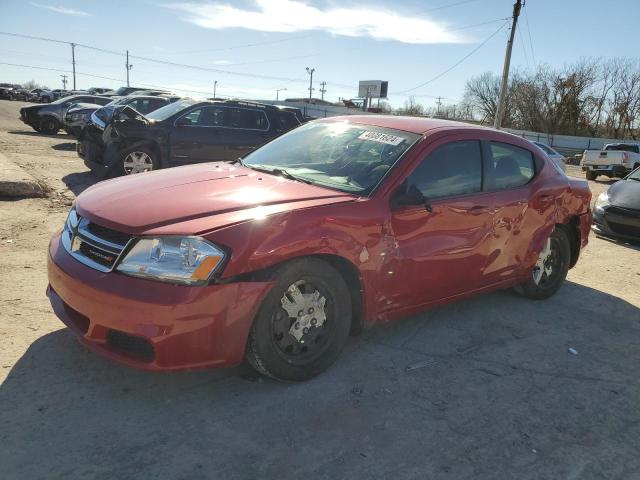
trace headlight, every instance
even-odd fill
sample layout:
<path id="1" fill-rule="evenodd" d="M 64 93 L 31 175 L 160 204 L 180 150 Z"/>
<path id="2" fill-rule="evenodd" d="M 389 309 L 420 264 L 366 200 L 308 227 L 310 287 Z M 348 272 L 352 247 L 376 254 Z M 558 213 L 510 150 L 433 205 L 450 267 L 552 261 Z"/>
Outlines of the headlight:
<path id="1" fill-rule="evenodd" d="M 607 192 L 602 192 L 598 197 L 595 204 L 595 208 L 598 209 L 603 209 L 603 207 L 608 206 L 610 203 L 609 197 Z"/>
<path id="2" fill-rule="evenodd" d="M 206 283 L 222 265 L 225 258 L 225 252 L 204 239 L 192 237 L 164 236 L 155 238 L 140 238 L 129 251 L 117 266 L 116 270 L 129 275 L 146 278 L 189 285 L 201 285 Z"/>

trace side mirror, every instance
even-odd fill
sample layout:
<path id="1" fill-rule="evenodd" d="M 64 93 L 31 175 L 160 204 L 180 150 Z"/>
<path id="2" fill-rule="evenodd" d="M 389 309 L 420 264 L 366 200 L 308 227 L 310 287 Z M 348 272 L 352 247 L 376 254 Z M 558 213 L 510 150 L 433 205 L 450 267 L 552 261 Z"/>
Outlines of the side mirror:
<path id="1" fill-rule="evenodd" d="M 392 198 L 392 208 L 397 208 L 407 206 L 423 205 L 428 212 L 433 212 L 432 207 L 428 199 L 414 186 L 408 187 L 408 190 L 405 185 L 397 191 Z"/>
<path id="2" fill-rule="evenodd" d="M 192 125 L 191 119 L 189 117 L 185 116 L 184 116 L 177 119 L 176 124 L 178 126 L 188 126 Z"/>

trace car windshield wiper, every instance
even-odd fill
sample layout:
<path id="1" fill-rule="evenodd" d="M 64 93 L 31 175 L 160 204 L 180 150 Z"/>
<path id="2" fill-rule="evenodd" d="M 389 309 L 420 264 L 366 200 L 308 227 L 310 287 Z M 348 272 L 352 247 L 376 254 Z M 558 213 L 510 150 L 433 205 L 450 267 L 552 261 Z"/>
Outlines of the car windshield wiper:
<path id="1" fill-rule="evenodd" d="M 269 168 L 264 166 L 258 165 L 254 165 L 242 164 L 245 166 L 254 170 L 263 172 L 275 175 L 278 175 L 291 180 L 297 181 L 308 184 L 313 184 L 310 180 L 302 178 L 292 174 L 288 170 L 281 168 Z"/>
<path id="2" fill-rule="evenodd" d="M 239 164 L 243 166 L 246 166 L 243 161 L 241 157 L 236 158 L 238 159 L 233 160 L 229 160 L 228 163 L 233 164 Z"/>

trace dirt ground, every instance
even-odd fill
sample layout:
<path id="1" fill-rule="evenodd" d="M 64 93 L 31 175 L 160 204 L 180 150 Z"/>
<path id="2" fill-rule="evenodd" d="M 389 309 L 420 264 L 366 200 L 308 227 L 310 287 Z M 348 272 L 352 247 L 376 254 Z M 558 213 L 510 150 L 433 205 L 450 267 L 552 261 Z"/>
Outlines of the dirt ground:
<path id="1" fill-rule="evenodd" d="M 482 296 L 367 331 L 352 340 L 332 370 L 307 383 L 291 385 L 261 379 L 245 367 L 194 373 L 157 374 L 141 372 L 111 363 L 83 349 L 55 317 L 45 296 L 47 243 L 50 236 L 61 227 L 73 197 L 95 181 L 75 153 L 73 139 L 64 134 L 44 136 L 17 121 L 21 102 L 0 101 L 0 151 L 51 189 L 47 198 L 0 201 L 0 479 L 246 479 L 253 478 L 388 479 L 621 479 L 640 478 L 640 385 L 638 363 L 640 348 L 640 247 L 592 237 L 589 245 L 557 295 L 546 301 L 532 302 L 505 291 Z M 595 196 L 612 182 L 589 182 Z M 582 176 L 575 167 L 569 173 Z"/>

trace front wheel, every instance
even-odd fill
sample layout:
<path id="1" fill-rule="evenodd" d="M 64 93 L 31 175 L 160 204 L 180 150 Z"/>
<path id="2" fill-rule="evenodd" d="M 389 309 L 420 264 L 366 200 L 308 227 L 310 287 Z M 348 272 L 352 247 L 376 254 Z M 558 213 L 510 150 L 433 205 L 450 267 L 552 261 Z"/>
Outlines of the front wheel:
<path id="1" fill-rule="evenodd" d="M 282 381 L 303 381 L 316 376 L 331 366 L 340 354 L 348 337 L 351 320 L 351 304 L 348 288 L 342 276 L 332 267 L 324 261 L 306 258 L 290 262 L 274 273 L 277 282 L 264 300 L 254 321 L 247 344 L 246 357 L 249 364 L 262 374 Z"/>
<path id="2" fill-rule="evenodd" d="M 127 150 L 123 153 L 119 169 L 121 174 L 128 175 L 146 172 L 159 169 L 159 160 L 155 151 L 147 146 L 142 146 Z"/>
<path id="3" fill-rule="evenodd" d="M 556 293 L 566 278 L 571 258 L 571 249 L 569 239 L 567 234 L 562 228 L 556 227 L 547 240 L 532 271 L 530 280 L 516 287 L 516 291 L 526 297 L 534 299 L 544 299 L 549 297 Z"/>
<path id="4" fill-rule="evenodd" d="M 586 173 L 586 179 L 592 181 L 596 179 L 597 178 L 597 174 L 594 172 L 590 170 L 587 170 Z"/>
<path id="5" fill-rule="evenodd" d="M 45 134 L 57 134 L 60 128 L 59 122 L 54 117 L 47 116 L 40 121 L 39 130 L 35 130 Z"/>

